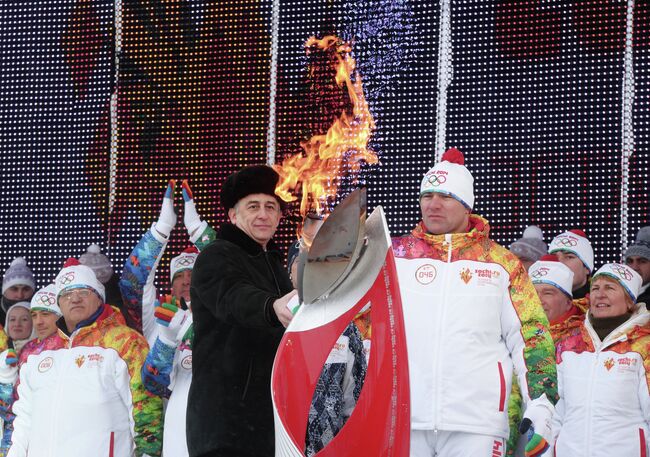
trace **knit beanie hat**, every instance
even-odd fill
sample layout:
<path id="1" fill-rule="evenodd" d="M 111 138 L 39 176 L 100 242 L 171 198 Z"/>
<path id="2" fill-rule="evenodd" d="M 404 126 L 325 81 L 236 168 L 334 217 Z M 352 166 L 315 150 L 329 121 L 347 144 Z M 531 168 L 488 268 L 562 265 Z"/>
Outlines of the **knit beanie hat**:
<path id="1" fill-rule="evenodd" d="M 549 253 L 564 252 L 574 253 L 583 263 L 590 272 L 592 272 L 594 268 L 594 253 L 591 244 L 582 230 L 576 229 L 572 229 L 556 236 L 552 241 L 549 248 Z"/>
<path id="2" fill-rule="evenodd" d="M 100 247 L 96 244 L 91 244 L 88 248 L 86 253 L 82 254 L 79 259 L 80 263 L 89 267 L 93 270 L 97 278 L 102 284 L 106 284 L 113 274 L 113 269 L 110 261 L 107 256 L 101 253 Z"/>
<path id="3" fill-rule="evenodd" d="M 51 284 L 37 291 L 32 298 L 30 305 L 32 311 L 48 311 L 62 317 L 62 313 L 57 303 L 57 290 L 55 284 Z"/>
<path id="4" fill-rule="evenodd" d="M 642 278 L 636 271 L 624 264 L 610 263 L 602 266 L 592 277 L 592 283 L 599 276 L 608 276 L 618 281 L 630 296 L 635 304 L 642 285 Z"/>
<path id="5" fill-rule="evenodd" d="M 64 265 L 64 268 L 60 271 L 55 280 L 57 295 L 57 300 L 63 291 L 79 288 L 89 288 L 95 291 L 104 303 L 105 299 L 105 290 L 104 286 L 97 278 L 91 268 L 80 264 L 78 260 L 73 258 L 69 258 Z"/>
<path id="6" fill-rule="evenodd" d="M 179 256 L 172 258 L 170 265 L 170 282 L 173 282 L 174 278 L 176 274 L 186 270 L 192 270 L 196 260 L 198 256 L 198 251 L 194 245 L 185 249 Z"/>
<path id="7" fill-rule="evenodd" d="M 27 267 L 26 260 L 22 257 L 18 257 L 12 261 L 9 267 L 5 272 L 2 283 L 2 295 L 11 287 L 15 285 L 26 285 L 30 287 L 34 290 L 35 288 L 35 283 L 32 271 Z"/>
<path id="8" fill-rule="evenodd" d="M 287 257 L 287 271 L 291 274 L 291 269 L 294 263 L 297 259 L 300 253 L 301 240 L 297 240 L 297 241 L 291 244 L 288 250 Z"/>
<path id="9" fill-rule="evenodd" d="M 533 284 L 548 284 L 560 289 L 563 293 L 572 298 L 573 271 L 568 267 L 559 261 L 558 257 L 553 254 L 548 254 L 543 256 L 537 261 L 531 265 L 528 272 Z"/>
<path id="10" fill-rule="evenodd" d="M 635 242 L 629 246 L 625 252 L 624 257 L 626 259 L 631 256 L 636 256 L 644 258 L 650 260 L 650 226 L 646 226 L 641 228 L 637 233 Z"/>
<path id="11" fill-rule="evenodd" d="M 522 237 L 511 244 L 509 250 L 518 257 L 534 261 L 538 260 L 547 253 L 548 247 L 543 240 L 543 234 L 540 228 L 534 225 L 531 225 L 525 229 Z"/>
<path id="12" fill-rule="evenodd" d="M 220 200 L 222 207 L 227 211 L 235 206 L 238 201 L 247 196 L 253 194 L 266 194 L 275 197 L 279 204 L 284 208 L 284 202 L 274 193 L 279 179 L 278 173 L 272 168 L 266 165 L 254 165 L 245 167 L 227 177 L 221 189 L 220 196 Z"/>
<path id="13" fill-rule="evenodd" d="M 469 171 L 464 165 L 464 157 L 461 151 L 455 148 L 451 148 L 444 153 L 439 163 L 438 163 L 425 174 L 421 182 L 420 191 L 420 197 L 426 193 L 435 192 L 451 196 L 458 201 L 471 210 L 474 204 L 474 194 L 473 183 L 474 179 Z"/>

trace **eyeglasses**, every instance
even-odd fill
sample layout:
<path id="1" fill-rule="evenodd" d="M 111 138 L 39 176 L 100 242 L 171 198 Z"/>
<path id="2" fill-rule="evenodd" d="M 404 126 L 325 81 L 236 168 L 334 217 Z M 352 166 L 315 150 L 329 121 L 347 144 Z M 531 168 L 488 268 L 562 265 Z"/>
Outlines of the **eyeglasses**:
<path id="1" fill-rule="evenodd" d="M 93 292 L 89 289 L 76 289 L 67 291 L 60 294 L 58 299 L 60 303 L 64 303 L 67 304 L 72 302 L 76 298 L 80 300 L 84 300 L 88 298 Z"/>

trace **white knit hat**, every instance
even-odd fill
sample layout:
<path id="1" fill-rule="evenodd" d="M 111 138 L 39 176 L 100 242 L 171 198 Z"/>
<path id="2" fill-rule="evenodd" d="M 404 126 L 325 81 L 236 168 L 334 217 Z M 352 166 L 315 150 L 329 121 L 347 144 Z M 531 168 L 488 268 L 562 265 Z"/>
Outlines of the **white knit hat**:
<path id="1" fill-rule="evenodd" d="M 576 229 L 572 229 L 572 230 L 564 232 L 556 236 L 552 241 L 549 247 L 549 253 L 564 252 L 569 252 L 574 254 L 580 259 L 590 272 L 592 272 L 594 268 L 594 253 L 591 244 L 582 230 Z"/>
<path id="2" fill-rule="evenodd" d="M 607 276 L 617 280 L 631 297 L 635 304 L 642 285 L 642 278 L 638 273 L 627 265 L 615 263 L 609 263 L 602 266 L 592 277 L 592 283 L 599 276 Z"/>
<path id="3" fill-rule="evenodd" d="M 57 290 L 55 284 L 51 284 L 37 291 L 32 298 L 30 305 L 32 311 L 46 311 L 51 312 L 59 316 L 63 315 L 57 303 Z"/>
<path id="4" fill-rule="evenodd" d="M 530 277 L 533 284 L 548 284 L 557 288 L 568 296 L 572 298 L 573 271 L 568 267 L 559 261 L 558 257 L 553 254 L 546 254 L 539 260 L 532 264 L 528 271 Z"/>
<path id="5" fill-rule="evenodd" d="M 100 247 L 96 244 L 91 244 L 88 248 L 86 253 L 82 254 L 79 259 L 80 263 L 89 267 L 93 270 L 97 278 L 102 284 L 106 284 L 109 281 L 113 274 L 113 269 L 110 261 L 107 256 L 101 253 Z"/>
<path id="6" fill-rule="evenodd" d="M 12 261 L 9 267 L 5 272 L 2 283 L 2 295 L 11 287 L 15 285 L 26 285 L 30 287 L 34 290 L 35 288 L 35 283 L 33 273 L 26 264 L 26 260 L 22 257 L 18 257 Z"/>
<path id="7" fill-rule="evenodd" d="M 98 294 L 103 302 L 105 301 L 105 290 L 104 285 L 100 283 L 92 269 L 84 265 L 81 265 L 77 259 L 71 258 L 64 264 L 64 268 L 60 271 L 55 280 L 56 289 L 58 298 L 64 290 L 68 290 L 78 288 L 91 288 Z"/>
<path id="8" fill-rule="evenodd" d="M 461 202 L 467 208 L 472 209 L 474 202 L 473 178 L 470 172 L 464 165 L 464 157 L 461 151 L 455 148 L 451 148 L 444 153 L 439 163 L 438 163 L 425 174 L 422 180 L 420 190 L 420 197 L 426 193 L 435 192 L 445 194 L 450 196 Z"/>
<path id="9" fill-rule="evenodd" d="M 195 261 L 198 256 L 198 250 L 193 246 L 184 250 L 179 256 L 172 258 L 170 265 L 170 282 L 172 282 L 176 274 L 181 272 L 185 270 L 189 270 L 193 269 Z"/>

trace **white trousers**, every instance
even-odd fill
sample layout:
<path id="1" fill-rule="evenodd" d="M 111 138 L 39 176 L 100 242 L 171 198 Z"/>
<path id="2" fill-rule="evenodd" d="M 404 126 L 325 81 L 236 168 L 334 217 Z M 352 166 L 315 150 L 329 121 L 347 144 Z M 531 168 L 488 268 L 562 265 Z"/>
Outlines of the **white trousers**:
<path id="1" fill-rule="evenodd" d="M 506 453 L 506 442 L 505 438 L 469 433 L 452 431 L 416 430 L 411 430 L 410 457 L 504 457 Z"/>

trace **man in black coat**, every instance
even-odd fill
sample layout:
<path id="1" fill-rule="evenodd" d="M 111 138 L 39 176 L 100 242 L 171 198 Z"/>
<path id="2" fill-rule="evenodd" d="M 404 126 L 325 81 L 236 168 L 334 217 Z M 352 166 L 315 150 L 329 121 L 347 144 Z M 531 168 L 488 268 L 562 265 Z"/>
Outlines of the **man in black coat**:
<path id="1" fill-rule="evenodd" d="M 281 203 L 274 193 L 279 175 L 271 168 L 263 164 L 244 168 L 228 177 L 222 187 L 220 199 L 230 221 L 222 226 L 215 241 L 202 250 L 195 263 L 190 291 L 195 333 L 193 345 L 193 378 L 187 406 L 187 438 L 190 457 L 274 457 L 274 426 L 270 385 L 273 360 L 284 331 L 292 316 L 286 305 L 295 294 L 278 250 L 272 239 L 281 218 Z"/>

